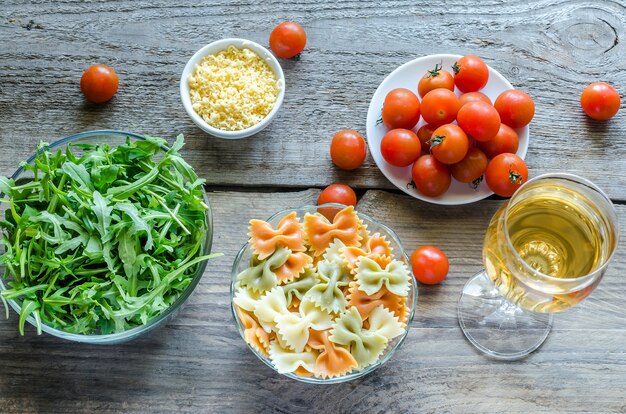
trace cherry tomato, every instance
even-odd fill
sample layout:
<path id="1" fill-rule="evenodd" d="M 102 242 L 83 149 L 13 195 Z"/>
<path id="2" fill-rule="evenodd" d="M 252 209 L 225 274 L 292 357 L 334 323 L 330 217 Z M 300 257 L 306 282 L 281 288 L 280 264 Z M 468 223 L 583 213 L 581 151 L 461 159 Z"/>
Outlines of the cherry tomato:
<path id="1" fill-rule="evenodd" d="M 448 166 L 440 162 L 431 154 L 421 156 L 413 165 L 412 170 L 412 179 L 418 191 L 427 196 L 436 197 L 444 193 L 449 187 L 451 183 L 451 176 Z"/>
<path id="2" fill-rule="evenodd" d="M 434 131 L 431 140 L 431 153 L 441 162 L 447 164 L 453 164 L 461 161 L 467 153 L 469 146 L 469 140 L 466 134 L 459 126 L 452 124 L 447 124 L 442 126 L 441 126 Z"/>
<path id="3" fill-rule="evenodd" d="M 492 105 L 492 102 L 489 97 L 481 92 L 469 92 L 462 94 L 459 98 L 459 102 L 461 107 L 467 103 L 472 102 L 480 101 L 490 104 L 488 105 Z"/>
<path id="4" fill-rule="evenodd" d="M 418 247 L 412 254 L 410 259 L 412 269 L 414 276 L 420 283 L 432 285 L 441 283 L 447 276 L 449 269 L 449 260 L 445 253 L 435 246 L 427 246 Z"/>
<path id="5" fill-rule="evenodd" d="M 356 200 L 356 195 L 352 188 L 346 185 L 342 184 L 335 183 L 325 188 L 320 194 L 317 201 L 318 205 L 329 203 L 340 203 L 340 204 L 356 206 L 357 198 Z"/>
<path id="6" fill-rule="evenodd" d="M 494 138 L 485 142 L 478 142 L 478 146 L 485 154 L 490 159 L 502 153 L 516 153 L 519 147 L 519 138 L 516 132 L 512 128 L 505 124 L 501 123 L 499 130 Z"/>
<path id="7" fill-rule="evenodd" d="M 498 96 L 494 104 L 495 109 L 497 110 L 503 123 L 513 128 L 521 128 L 529 124 L 533 117 L 535 110 L 535 106 L 531 97 L 523 91 L 512 89 L 503 92 Z"/>
<path id="8" fill-rule="evenodd" d="M 486 64 L 480 57 L 473 55 L 468 55 L 461 58 L 453 65 L 454 77 L 454 81 L 457 88 L 464 93 L 477 91 L 483 88 L 487 84 L 489 77 L 489 70 Z"/>
<path id="9" fill-rule="evenodd" d="M 435 129 L 434 127 L 429 124 L 424 124 L 418 129 L 417 134 L 418 138 L 420 141 L 422 150 L 426 152 L 430 152 L 430 140 Z"/>
<path id="10" fill-rule="evenodd" d="M 494 138 L 498 132 L 501 124 L 500 117 L 497 110 L 491 105 L 484 102 L 470 102 L 461 107 L 457 115 L 457 123 L 465 132 L 477 141 L 488 141 Z"/>
<path id="11" fill-rule="evenodd" d="M 453 177 L 458 181 L 464 183 L 470 183 L 481 177 L 487 168 L 488 160 L 485 154 L 479 149 L 471 147 L 469 148 L 466 156 L 459 162 L 450 166 L 450 170 Z"/>
<path id="12" fill-rule="evenodd" d="M 419 140 L 415 134 L 411 130 L 403 129 L 393 129 L 384 135 L 381 142 L 381 153 L 386 162 L 392 165 L 400 167 L 405 167 L 411 164 L 420 156 L 421 150 L 421 145 Z"/>
<path id="13" fill-rule="evenodd" d="M 580 102 L 583 109 L 586 114 L 593 119 L 598 120 L 607 120 L 614 116 L 619 110 L 621 101 L 619 93 L 610 85 L 604 82 L 594 82 L 587 86 L 583 91 L 581 95 Z"/>
<path id="14" fill-rule="evenodd" d="M 333 163 L 340 168 L 347 170 L 352 170 L 361 166 L 365 160 L 366 154 L 366 146 L 364 138 L 356 131 L 352 130 L 341 130 L 334 135 L 331 144 L 330 153 Z"/>
<path id="15" fill-rule="evenodd" d="M 391 91 L 386 95 L 382 111 L 382 119 L 385 126 L 390 129 L 400 128 L 411 129 L 416 125 L 420 118 L 420 104 L 419 100 L 415 94 L 409 90 L 404 88 L 398 88 Z"/>
<path id="16" fill-rule="evenodd" d="M 434 69 L 427 72 L 420 80 L 418 84 L 418 93 L 422 98 L 429 92 L 434 89 L 443 88 L 454 92 L 454 79 L 450 72 L 442 69 L 441 65 L 436 64 Z"/>
<path id="17" fill-rule="evenodd" d="M 95 103 L 103 103 L 108 101 L 114 96 L 118 89 L 119 80 L 114 70 L 110 67 L 100 64 L 94 64 L 85 71 L 82 76 L 80 82 L 80 89 L 88 100 Z"/>
<path id="18" fill-rule="evenodd" d="M 458 98 L 455 93 L 449 90 L 440 88 L 431 91 L 426 94 L 422 100 L 421 109 L 423 119 L 434 127 L 453 122 L 455 119 L 459 110 L 460 106 Z"/>
<path id="19" fill-rule="evenodd" d="M 275 27 L 270 34 L 269 43 L 272 50 L 276 56 L 287 59 L 295 56 L 302 52 L 306 44 L 306 34 L 303 28 L 298 24 L 294 22 L 283 22 Z"/>
<path id="20" fill-rule="evenodd" d="M 356 195 L 352 188 L 346 185 L 334 183 L 330 185 L 322 191 L 318 197 L 317 204 L 319 205 L 327 203 L 337 203 L 347 205 L 356 206 L 357 198 L 356 200 Z M 323 214 L 328 220 L 332 221 L 336 215 L 341 209 L 332 207 L 318 208 L 319 213 Z"/>
<path id="21" fill-rule="evenodd" d="M 485 175 L 486 181 L 489 188 L 498 195 L 504 197 L 510 197 L 528 178 L 528 170 L 524 160 L 512 153 L 504 153 L 498 155 L 489 162 Z"/>

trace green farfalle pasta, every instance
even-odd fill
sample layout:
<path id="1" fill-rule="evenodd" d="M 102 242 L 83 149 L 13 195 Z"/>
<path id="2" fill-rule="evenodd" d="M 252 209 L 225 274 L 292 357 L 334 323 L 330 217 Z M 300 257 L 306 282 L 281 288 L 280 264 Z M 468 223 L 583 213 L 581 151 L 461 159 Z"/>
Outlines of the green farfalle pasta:
<path id="1" fill-rule="evenodd" d="M 283 265 L 287 260 L 292 252 L 288 248 L 281 247 L 274 252 L 271 256 L 264 260 L 258 260 L 258 256 L 253 256 L 249 267 L 238 274 L 237 279 L 241 284 L 257 292 L 268 291 L 278 284 L 277 278 L 274 270 Z"/>
<path id="2" fill-rule="evenodd" d="M 368 257 L 363 257 L 358 260 L 356 271 L 356 278 L 359 289 L 369 295 L 372 295 L 379 291 L 383 285 L 392 293 L 399 296 L 407 296 L 410 288 L 410 274 L 408 268 L 403 262 L 396 260 L 392 260 L 384 269 L 374 260 Z"/>
<path id="3" fill-rule="evenodd" d="M 290 306 L 294 296 L 301 300 L 308 291 L 314 286 L 320 282 L 320 278 L 315 269 L 311 267 L 307 267 L 303 273 L 299 278 L 282 286 L 287 300 L 287 305 Z"/>
<path id="4" fill-rule="evenodd" d="M 345 297 L 340 287 L 348 285 L 351 280 L 351 276 L 349 272 L 336 263 L 323 260 L 318 263 L 318 272 L 321 282 L 314 286 L 307 292 L 306 297 L 313 301 L 315 304 L 324 310 L 337 313 L 345 309 L 347 302 Z"/>

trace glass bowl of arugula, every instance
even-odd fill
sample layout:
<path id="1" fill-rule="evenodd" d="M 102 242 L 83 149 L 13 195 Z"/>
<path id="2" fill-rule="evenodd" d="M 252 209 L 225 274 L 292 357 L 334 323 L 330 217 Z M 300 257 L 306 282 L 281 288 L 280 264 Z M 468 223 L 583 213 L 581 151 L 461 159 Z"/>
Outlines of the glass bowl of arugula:
<path id="1" fill-rule="evenodd" d="M 119 131 L 102 130 L 76 134 L 50 144 L 41 142 L 34 155 L 22 163 L 11 178 L 0 177 L 0 203 L 2 207 L 0 226 L 0 266 L 5 271 L 0 278 L 0 300 L 4 303 L 8 317 L 8 303 L 19 315 L 19 331 L 23 335 L 26 321 L 36 329 L 67 340 L 98 344 L 114 344 L 134 339 L 169 321 L 187 300 L 200 280 L 209 260 L 212 240 L 212 216 L 202 181 L 178 153 L 183 144 L 182 134 L 170 148 L 164 139 Z"/>

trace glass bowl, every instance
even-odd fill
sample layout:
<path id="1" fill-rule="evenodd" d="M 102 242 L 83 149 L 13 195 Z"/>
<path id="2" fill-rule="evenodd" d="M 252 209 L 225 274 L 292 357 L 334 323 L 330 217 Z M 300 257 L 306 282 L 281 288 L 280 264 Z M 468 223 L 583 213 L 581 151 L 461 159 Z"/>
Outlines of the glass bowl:
<path id="1" fill-rule="evenodd" d="M 326 384 L 332 384 L 350 381 L 366 375 L 381 366 L 389 360 L 404 341 L 406 337 L 416 309 L 418 294 L 417 283 L 412 275 L 410 261 L 397 234 L 390 228 L 366 215 L 357 211 L 357 215 L 367 227 L 368 231 L 372 234 L 377 232 L 385 236 L 393 250 L 395 259 L 403 262 L 407 265 L 410 275 L 410 289 L 406 303 L 409 308 L 409 312 L 404 333 L 390 341 L 377 362 L 362 369 L 339 377 L 329 378 L 305 377 L 290 373 L 281 374 L 290 378 L 307 383 Z M 245 343 L 244 328 L 236 313 L 234 300 L 236 280 L 239 273 L 248 267 L 252 253 L 251 245 L 247 242 L 236 255 L 232 269 L 230 293 L 231 297 L 231 311 L 241 337 Z M 289 209 L 278 212 L 266 220 L 275 227 L 284 216 L 294 211 L 301 220 L 306 213 L 314 214 L 324 208 L 342 209 L 347 206 L 339 204 L 330 203 L 317 206 L 309 205 L 293 209 Z M 250 350 L 266 365 L 278 372 L 270 359 L 264 356 L 246 342 Z"/>
<path id="2" fill-rule="evenodd" d="M 121 332 L 108 334 L 78 334 L 66 332 L 49 326 L 42 322 L 41 326 L 43 331 L 51 335 L 70 341 L 102 345 L 122 343 L 139 337 L 165 324 L 177 315 L 183 305 L 187 301 L 199 282 L 207 265 L 207 261 L 203 261 L 197 265 L 192 281 L 171 306 L 145 324 Z M 144 140 L 143 136 L 128 132 L 112 130 L 95 130 L 80 133 L 63 138 L 49 145 L 49 149 L 64 149 L 70 144 L 108 144 L 112 147 L 125 143 L 128 137 L 131 141 Z M 204 254 L 209 254 L 211 249 L 213 233 L 212 216 L 209 202 L 205 192 L 204 198 L 205 204 L 209 207 L 206 212 L 207 230 L 202 249 Z M 26 171 L 20 166 L 11 177 L 16 181 L 25 181 L 32 177 L 31 171 Z M 5 299 L 8 303 L 19 315 L 21 308 L 21 301 L 14 299 Z M 32 326 L 36 327 L 35 318 L 31 315 L 26 319 Z M 6 289 L 5 281 L 0 276 L 0 292 Z M 32 164 L 35 158 L 35 154 L 24 162 Z M 2 203 L 2 217 L 7 208 L 6 204 Z M 163 146 L 163 152 L 169 149 Z M 76 153 L 81 151 L 76 147 Z M 0 268 L 4 272 L 3 264 Z"/>

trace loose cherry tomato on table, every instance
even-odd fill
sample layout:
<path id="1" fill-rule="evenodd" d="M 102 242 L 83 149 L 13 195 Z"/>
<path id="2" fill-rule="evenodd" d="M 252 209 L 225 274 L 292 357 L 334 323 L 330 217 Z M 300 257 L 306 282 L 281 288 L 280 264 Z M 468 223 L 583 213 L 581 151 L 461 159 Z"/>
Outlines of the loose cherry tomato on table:
<path id="1" fill-rule="evenodd" d="M 494 104 L 495 109 L 497 110 L 501 118 L 501 122 L 513 128 L 522 128 L 530 123 L 535 113 L 535 106 L 531 97 L 523 91 L 512 89 L 503 92 L 498 96 Z"/>
<path id="2" fill-rule="evenodd" d="M 515 130 L 503 123 L 501 123 L 499 130 L 495 137 L 488 141 L 482 142 L 478 142 L 478 146 L 485 154 L 490 159 L 502 153 L 516 153 L 519 147 L 519 137 Z"/>
<path id="3" fill-rule="evenodd" d="M 512 153 L 504 153 L 498 155 L 489 162 L 485 175 L 486 182 L 491 191 L 502 197 L 510 197 L 521 185 L 527 181 L 528 177 L 528 170 L 524 160 Z"/>
<path id="4" fill-rule="evenodd" d="M 336 183 L 330 185 L 322 191 L 318 197 L 317 204 L 319 205 L 327 203 L 337 203 L 356 207 L 357 200 L 356 195 L 352 188 L 346 185 Z M 338 208 L 328 207 L 326 208 L 319 208 L 318 211 L 325 216 L 328 220 L 332 221 L 336 214 L 341 210 Z"/>
<path id="5" fill-rule="evenodd" d="M 470 102 L 461 107 L 457 115 L 457 123 L 465 132 L 477 141 L 488 141 L 494 138 L 498 132 L 501 124 L 500 117 L 497 110 L 491 105 L 484 102 Z"/>
<path id="6" fill-rule="evenodd" d="M 449 260 L 445 253 L 435 246 L 427 246 L 418 247 L 412 254 L 410 259 L 412 269 L 414 276 L 420 283 L 433 285 L 442 282 L 447 276 L 449 269 Z"/>
<path id="7" fill-rule="evenodd" d="M 455 93 L 449 90 L 440 88 L 428 92 L 424 97 L 421 104 L 421 113 L 424 120 L 429 124 L 435 127 L 453 122 L 455 120 L 460 107 L 459 100 Z"/>
<path id="8" fill-rule="evenodd" d="M 492 105 L 492 102 L 490 98 L 486 95 L 481 92 L 469 92 L 462 94 L 459 98 L 459 102 L 461 107 L 466 104 L 470 102 L 472 102 L 481 101 L 490 104 L 488 105 Z"/>
<path id="9" fill-rule="evenodd" d="M 361 166 L 365 160 L 366 154 L 366 146 L 364 138 L 356 131 L 352 130 L 341 130 L 334 135 L 331 144 L 330 153 L 333 163 L 340 168 L 347 170 L 352 170 Z"/>
<path id="10" fill-rule="evenodd" d="M 416 135 L 411 130 L 405 129 L 393 129 L 384 135 L 381 142 L 381 153 L 386 162 L 397 167 L 405 167 L 411 164 L 420 156 L 421 150 L 421 146 L 420 141 Z"/>
<path id="11" fill-rule="evenodd" d="M 466 134 L 459 126 L 452 124 L 447 124 L 437 128 L 433 133 L 430 143 L 431 147 L 431 151 L 437 160 L 445 164 L 454 164 L 461 161 L 467 153 L 469 146 L 469 140 Z"/>
<path id="12" fill-rule="evenodd" d="M 306 44 L 306 33 L 300 25 L 294 22 L 283 22 L 275 27 L 270 34 L 269 43 L 272 50 L 275 55 L 281 58 L 291 58 L 302 52 Z"/>
<path id="13" fill-rule="evenodd" d="M 583 109 L 586 114 L 593 119 L 598 120 L 607 120 L 614 116 L 619 110 L 621 101 L 619 93 L 610 85 L 604 82 L 594 82 L 586 87 L 581 94 L 580 102 Z"/>
<path id="14" fill-rule="evenodd" d="M 384 125 L 390 129 L 400 128 L 407 129 L 412 129 L 418 122 L 420 118 L 420 104 L 419 100 L 415 94 L 406 88 L 398 88 L 389 92 L 386 96 L 383 104 L 382 113 L 382 120 Z"/>
<path id="15" fill-rule="evenodd" d="M 458 181 L 464 183 L 470 183 L 481 177 L 487 168 L 488 160 L 485 154 L 478 148 L 471 147 L 469 148 L 466 156 L 459 162 L 450 166 L 450 170 L 453 177 Z"/>
<path id="16" fill-rule="evenodd" d="M 88 68 L 83 74 L 80 81 L 80 87 L 82 92 L 89 101 L 96 103 L 103 103 L 109 101 L 115 94 L 117 92 L 119 83 L 118 76 L 112 68 L 102 64 L 95 64 Z"/>
<path id="17" fill-rule="evenodd" d="M 487 84 L 489 77 L 489 71 L 488 67 L 480 57 L 473 55 L 468 55 L 461 58 L 453 65 L 454 77 L 454 81 L 457 88 L 464 93 L 477 91 L 483 88 Z"/>
<path id="18" fill-rule="evenodd" d="M 420 80 L 418 84 L 418 93 L 422 98 L 429 92 L 434 89 L 443 88 L 454 92 L 454 79 L 450 72 L 442 69 L 441 65 L 436 64 L 434 69 L 427 72 Z"/>
<path id="19" fill-rule="evenodd" d="M 430 152 L 430 140 L 435 129 L 437 129 L 428 124 L 425 124 L 420 127 L 416 133 L 420 142 L 422 150 L 426 152 Z"/>
<path id="20" fill-rule="evenodd" d="M 451 176 L 448 166 L 440 162 L 431 154 L 421 156 L 413 165 L 412 170 L 412 179 L 418 191 L 427 196 L 436 197 L 444 193 L 449 187 L 451 183 Z"/>

